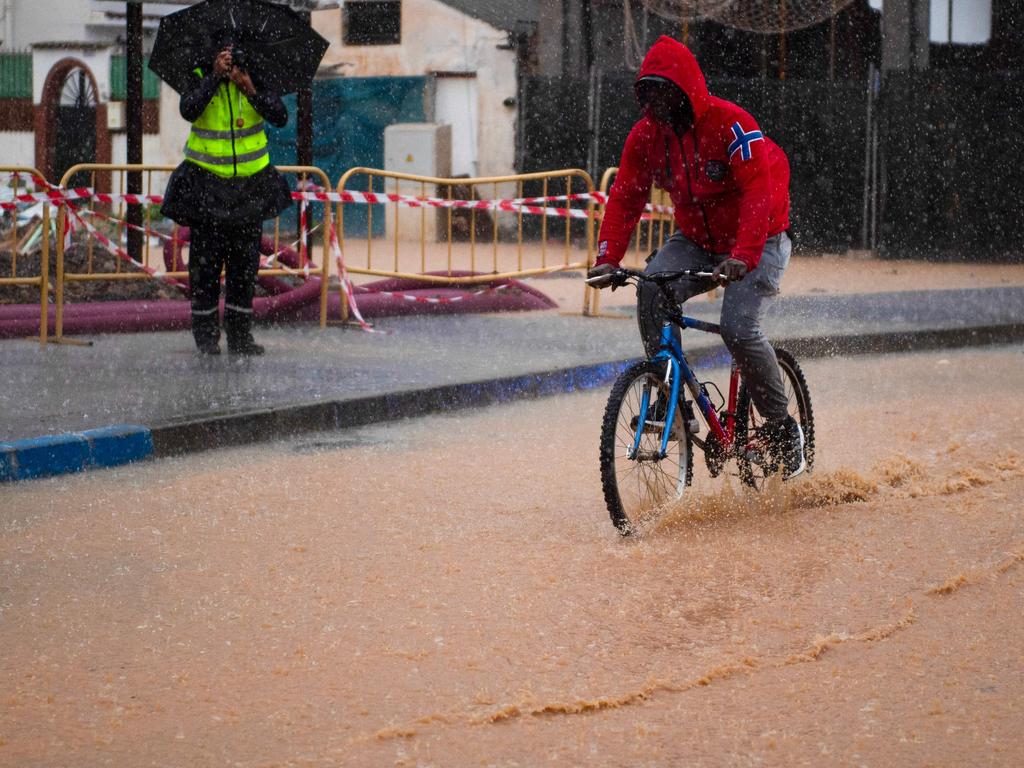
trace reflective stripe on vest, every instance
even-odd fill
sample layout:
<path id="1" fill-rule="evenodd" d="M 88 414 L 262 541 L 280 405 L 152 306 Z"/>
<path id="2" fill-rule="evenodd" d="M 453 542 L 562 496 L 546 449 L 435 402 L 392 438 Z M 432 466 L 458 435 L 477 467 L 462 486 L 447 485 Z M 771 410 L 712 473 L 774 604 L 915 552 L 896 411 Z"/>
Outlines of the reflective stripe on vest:
<path id="1" fill-rule="evenodd" d="M 218 156 L 201 153 L 186 146 L 184 151 L 185 157 L 200 164 L 207 164 L 217 166 L 233 166 L 237 163 L 239 166 L 259 159 L 265 156 L 269 156 L 269 149 L 265 148 L 249 153 L 230 156 Z M 248 175 L 240 173 L 237 175 Z"/>
<path id="2" fill-rule="evenodd" d="M 253 126 L 235 131 L 228 131 L 206 130 L 192 127 L 192 132 L 202 139 L 220 139 L 229 140 L 233 138 L 238 139 L 256 135 L 264 130 L 262 121 Z"/>
<path id="3" fill-rule="evenodd" d="M 186 159 L 223 178 L 252 176 L 270 164 L 268 142 L 262 118 L 245 97 L 232 82 L 219 85 L 216 92 L 200 116 L 193 124 L 184 151 Z M 240 118 L 243 125 L 239 128 L 236 123 Z"/>

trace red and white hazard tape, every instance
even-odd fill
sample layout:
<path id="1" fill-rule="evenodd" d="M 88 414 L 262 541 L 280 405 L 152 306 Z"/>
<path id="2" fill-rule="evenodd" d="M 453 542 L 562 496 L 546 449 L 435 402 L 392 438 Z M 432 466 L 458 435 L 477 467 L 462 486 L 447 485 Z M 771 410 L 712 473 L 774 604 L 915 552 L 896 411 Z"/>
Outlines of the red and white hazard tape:
<path id="1" fill-rule="evenodd" d="M 547 207 L 536 204 L 548 201 L 589 199 L 590 195 L 586 194 L 540 198 L 520 198 L 500 200 L 462 200 L 381 193 L 349 191 L 339 192 L 309 191 L 292 193 L 293 199 L 303 199 L 321 202 L 362 204 L 380 204 L 393 203 L 414 208 L 434 207 L 433 208 L 469 210 L 492 210 L 508 212 L 576 218 L 587 218 L 589 214 L 585 209 Z"/>
<path id="2" fill-rule="evenodd" d="M 342 289 L 346 296 L 348 305 L 362 330 L 369 332 L 379 332 L 366 322 L 359 311 L 352 284 L 344 264 L 343 256 L 338 239 L 336 229 L 332 219 L 329 234 L 330 246 L 337 265 L 340 284 Z"/>
<path id="3" fill-rule="evenodd" d="M 431 207 L 442 209 L 494 211 L 566 218 L 586 219 L 590 215 L 588 209 L 546 206 L 542 203 L 553 201 L 593 201 L 599 205 L 607 202 L 607 196 L 598 192 L 542 197 L 489 200 L 461 200 L 380 193 L 350 191 L 334 192 L 312 191 L 292 191 L 291 198 L 301 202 L 300 215 L 304 212 L 303 208 L 310 202 L 362 204 L 377 205 L 391 203 L 413 208 Z M 47 202 L 58 204 L 69 201 L 88 199 L 107 204 L 122 202 L 130 204 L 163 203 L 163 195 L 114 194 L 97 193 L 85 187 L 60 191 L 54 188 L 49 192 L 26 193 L 12 196 L 11 201 L 0 202 L 0 209 L 13 210 L 26 203 Z M 644 210 L 649 214 L 672 215 L 674 209 L 670 206 L 647 204 Z"/>
<path id="4" fill-rule="evenodd" d="M 160 232 L 149 227 L 141 226 L 89 209 L 80 209 L 76 212 L 82 216 L 89 216 L 125 227 L 127 229 L 144 233 L 148 236 L 156 237 L 164 241 L 184 245 L 188 241 L 183 241 L 176 238 L 172 235 Z"/>
<path id="5" fill-rule="evenodd" d="M 497 286 L 492 286 L 476 291 L 467 292 L 461 295 L 448 297 L 430 297 L 402 292 L 379 290 L 361 286 L 352 286 L 356 291 L 366 294 L 378 294 L 417 303 L 438 304 L 453 304 L 475 296 L 490 293 L 495 293 L 509 288 L 510 284 L 505 283 Z"/>
<path id="6" fill-rule="evenodd" d="M 123 202 L 131 204 L 162 203 L 164 199 L 162 195 L 120 194 L 98 193 L 90 188 L 74 188 L 62 189 L 55 187 L 49 187 L 48 191 L 42 192 L 25 193 L 13 195 L 11 200 L 22 203 L 49 202 L 59 204 L 73 200 L 89 199 L 108 204 Z"/>
<path id="7" fill-rule="evenodd" d="M 181 245 L 187 245 L 189 241 L 178 239 L 173 236 L 148 227 L 141 226 L 89 209 L 80 209 L 76 212 L 81 216 L 89 216 L 122 226 L 128 229 L 145 233 L 146 235 L 156 237 L 164 241 Z M 288 249 L 296 249 L 300 244 L 303 238 L 299 238 L 271 254 L 267 255 L 261 255 L 261 266 L 284 269 L 297 276 L 303 275 L 308 276 L 311 271 L 317 271 L 316 265 L 307 258 L 300 262 L 304 265 L 302 271 L 289 268 L 283 265 L 274 266 L 278 258 Z M 307 236 L 316 233 L 321 227 L 320 223 L 303 234 Z"/>
<path id="8" fill-rule="evenodd" d="M 168 280 L 164 271 L 154 269 L 132 258 L 128 252 L 116 244 L 82 217 L 74 208 L 69 208 L 74 217 L 82 227 L 112 254 L 125 261 L 155 278 Z M 70 236 L 71 228 L 69 223 L 66 237 Z"/>

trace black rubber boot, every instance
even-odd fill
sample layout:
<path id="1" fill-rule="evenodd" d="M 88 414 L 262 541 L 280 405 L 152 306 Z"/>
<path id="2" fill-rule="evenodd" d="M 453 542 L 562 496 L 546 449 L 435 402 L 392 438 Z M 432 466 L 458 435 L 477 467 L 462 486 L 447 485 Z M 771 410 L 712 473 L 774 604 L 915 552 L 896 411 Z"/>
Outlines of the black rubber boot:
<path id="1" fill-rule="evenodd" d="M 208 315 L 192 315 L 192 331 L 196 346 L 199 352 L 204 355 L 219 355 L 221 351 L 219 345 L 220 331 L 217 314 L 213 313 Z"/>
<path id="2" fill-rule="evenodd" d="M 251 332 L 252 318 L 251 313 L 241 312 L 226 308 L 225 315 L 225 329 L 227 337 L 227 343 L 228 353 L 232 355 L 249 356 L 264 355 L 265 349 L 262 345 L 256 343 Z"/>

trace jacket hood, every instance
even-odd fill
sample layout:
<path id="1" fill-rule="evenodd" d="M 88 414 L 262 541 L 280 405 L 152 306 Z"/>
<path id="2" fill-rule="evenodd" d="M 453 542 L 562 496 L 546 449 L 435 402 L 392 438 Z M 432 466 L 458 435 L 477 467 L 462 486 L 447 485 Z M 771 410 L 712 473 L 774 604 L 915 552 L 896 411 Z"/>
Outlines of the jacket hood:
<path id="1" fill-rule="evenodd" d="M 668 36 L 660 36 L 646 54 L 637 77 L 656 76 L 668 79 L 683 91 L 688 97 L 693 107 L 695 118 L 699 119 L 709 109 L 711 97 L 703 74 L 694 56 L 687 46 Z"/>

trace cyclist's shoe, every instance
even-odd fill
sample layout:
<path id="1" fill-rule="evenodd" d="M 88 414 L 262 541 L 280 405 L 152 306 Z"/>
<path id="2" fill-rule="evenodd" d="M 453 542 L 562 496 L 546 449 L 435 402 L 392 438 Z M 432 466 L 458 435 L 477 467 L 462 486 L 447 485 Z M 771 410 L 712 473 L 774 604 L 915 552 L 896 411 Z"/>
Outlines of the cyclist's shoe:
<path id="1" fill-rule="evenodd" d="M 803 473 L 807 468 L 806 456 L 804 451 L 805 441 L 803 431 L 799 423 L 790 415 L 778 425 L 771 425 L 770 430 L 774 451 L 779 461 L 783 481 L 791 479 Z"/>
<path id="2" fill-rule="evenodd" d="M 660 433 L 667 417 L 667 398 L 660 394 L 649 406 L 644 428 L 644 433 Z M 669 436 L 669 440 L 682 440 L 685 436 L 687 419 L 682 408 L 677 408 Z M 636 432 L 640 416 L 634 416 L 631 421 L 631 429 Z"/>

